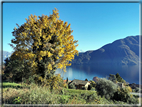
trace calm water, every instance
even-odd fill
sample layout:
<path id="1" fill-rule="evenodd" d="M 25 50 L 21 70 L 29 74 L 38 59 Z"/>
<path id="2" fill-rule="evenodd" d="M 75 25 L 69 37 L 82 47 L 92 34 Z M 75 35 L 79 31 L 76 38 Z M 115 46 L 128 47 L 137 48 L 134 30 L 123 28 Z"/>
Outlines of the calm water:
<path id="1" fill-rule="evenodd" d="M 93 77 L 97 76 L 101 78 L 105 78 L 109 76 L 109 74 L 116 74 L 118 72 L 123 79 L 127 81 L 126 82 L 139 84 L 139 67 L 138 65 L 134 66 L 106 66 L 102 65 L 104 66 L 75 66 L 67 67 L 67 72 L 65 73 L 63 73 L 63 71 L 59 69 L 57 69 L 55 74 L 56 74 L 60 73 L 64 80 L 65 79 L 68 77 L 69 80 L 77 79 L 84 80 L 87 78 L 88 80 L 92 80 L 93 78 Z"/>

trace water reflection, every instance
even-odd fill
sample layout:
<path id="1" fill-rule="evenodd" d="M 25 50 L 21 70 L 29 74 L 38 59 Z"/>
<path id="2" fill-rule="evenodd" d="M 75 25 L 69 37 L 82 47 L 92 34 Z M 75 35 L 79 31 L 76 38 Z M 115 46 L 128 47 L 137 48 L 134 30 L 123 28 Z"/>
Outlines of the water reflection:
<path id="1" fill-rule="evenodd" d="M 67 67 L 67 71 L 65 74 L 62 70 L 58 69 L 57 68 L 56 74 L 59 73 L 61 74 L 64 79 L 66 79 L 68 77 L 69 80 L 77 79 L 84 80 L 87 78 L 88 80 L 92 80 L 94 76 L 97 76 L 103 78 L 101 77 L 105 78 L 111 74 L 116 74 L 118 72 L 122 78 L 124 78 L 127 82 L 131 83 L 135 83 L 139 84 L 139 67 L 138 65 L 132 66 L 108 66 L 110 65 L 104 66 L 105 65 L 101 66 L 100 65 L 98 66 L 89 66 L 81 65 L 79 66 L 75 66 Z"/>

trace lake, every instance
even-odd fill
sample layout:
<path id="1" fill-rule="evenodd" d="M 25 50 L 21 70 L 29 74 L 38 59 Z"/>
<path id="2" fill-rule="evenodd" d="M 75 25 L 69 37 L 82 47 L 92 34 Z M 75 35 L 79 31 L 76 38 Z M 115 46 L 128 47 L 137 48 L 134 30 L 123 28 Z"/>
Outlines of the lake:
<path id="1" fill-rule="evenodd" d="M 109 65 L 105 66 L 106 65 L 98 66 L 92 66 L 79 65 L 75 66 L 71 66 L 66 68 L 66 71 L 68 72 L 64 73 L 61 69 L 57 69 L 55 73 L 56 74 L 60 73 L 64 80 L 65 79 L 68 77 L 69 80 L 77 79 L 81 80 L 85 80 L 87 78 L 88 80 L 92 80 L 94 76 L 95 77 L 96 76 L 100 78 L 106 78 L 110 75 L 108 74 L 114 74 L 119 73 L 119 74 L 126 82 L 130 83 L 134 83 L 139 84 L 139 65 L 131 66 L 107 66 Z"/>

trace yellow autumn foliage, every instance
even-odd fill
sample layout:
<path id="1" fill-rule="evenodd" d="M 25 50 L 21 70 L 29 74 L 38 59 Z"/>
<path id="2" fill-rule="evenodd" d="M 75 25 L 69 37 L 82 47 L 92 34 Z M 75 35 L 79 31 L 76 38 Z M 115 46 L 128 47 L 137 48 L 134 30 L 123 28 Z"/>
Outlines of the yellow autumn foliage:
<path id="1" fill-rule="evenodd" d="M 59 20 L 59 14 L 57 9 L 56 8 L 53 10 L 53 14 L 49 15 L 50 16 L 45 15 L 39 16 L 33 15 L 31 14 L 24 24 L 20 26 L 17 23 L 18 28 L 15 27 L 13 32 L 12 32 L 15 39 L 12 39 L 11 42 L 17 46 L 15 48 L 11 43 L 10 46 L 15 50 L 14 53 L 15 55 L 19 56 L 20 60 L 28 60 L 28 65 L 32 67 L 37 69 L 38 68 L 37 64 L 39 64 L 36 62 L 41 62 L 43 61 L 46 65 L 48 72 L 52 71 L 53 70 L 53 66 L 57 66 L 55 67 L 58 68 L 63 69 L 66 73 L 66 66 L 70 66 L 69 61 L 71 61 L 74 59 L 74 55 L 78 54 L 78 52 L 75 48 L 79 45 L 75 43 L 79 42 L 73 39 L 75 38 L 70 34 L 74 31 L 72 30 L 71 29 L 71 24 L 68 24 L 68 23 L 61 20 Z M 34 68 L 33 70 L 33 74 L 34 73 L 38 73 L 38 71 L 36 72 Z M 40 77 L 39 79 L 43 80 L 44 77 Z M 53 81 L 58 79 L 54 77 Z M 48 60 L 45 61 L 45 56 Z"/>
<path id="2" fill-rule="evenodd" d="M 132 88 L 129 86 L 127 86 L 126 89 L 130 92 L 132 92 Z"/>

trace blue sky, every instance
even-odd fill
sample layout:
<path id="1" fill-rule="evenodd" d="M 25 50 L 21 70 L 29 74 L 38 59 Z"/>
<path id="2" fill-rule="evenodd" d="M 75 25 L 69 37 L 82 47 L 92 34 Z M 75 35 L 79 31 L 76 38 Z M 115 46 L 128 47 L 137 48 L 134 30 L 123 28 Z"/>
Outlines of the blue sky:
<path id="1" fill-rule="evenodd" d="M 24 24 L 26 22 L 25 18 L 29 18 L 27 17 L 32 14 L 34 15 L 41 16 L 42 14 L 47 15 L 52 14 L 52 10 L 56 7 L 59 11 L 59 13 L 60 19 L 71 24 L 71 28 L 73 31 L 72 35 L 73 35 L 75 40 L 78 40 L 78 45 L 77 50 L 81 50 L 85 51 L 90 50 L 95 50 L 100 48 L 104 45 L 112 42 L 118 39 L 120 39 L 124 38 L 128 36 L 132 36 L 139 35 L 140 31 L 139 25 L 140 21 L 139 16 L 139 3 L 3 3 L 3 50 L 6 51 L 12 52 L 13 50 L 8 43 L 11 43 L 11 39 L 15 38 L 14 37 L 11 32 L 12 32 L 15 26 L 17 28 L 16 23 L 20 25 Z"/>

